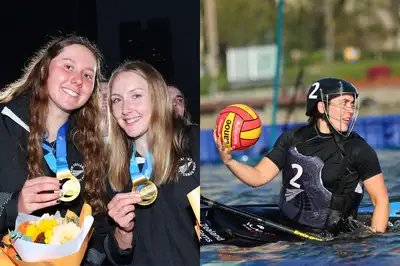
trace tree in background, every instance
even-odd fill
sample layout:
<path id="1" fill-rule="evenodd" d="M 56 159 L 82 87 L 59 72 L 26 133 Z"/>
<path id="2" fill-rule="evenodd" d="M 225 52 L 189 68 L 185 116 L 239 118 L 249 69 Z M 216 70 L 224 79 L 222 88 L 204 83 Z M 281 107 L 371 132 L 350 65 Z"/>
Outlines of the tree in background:
<path id="1" fill-rule="evenodd" d="M 376 45 L 381 45 L 389 36 L 390 32 L 385 25 L 383 12 L 390 12 L 395 28 L 396 36 L 400 36 L 399 26 L 400 22 L 399 10 L 400 0 L 365 0 L 361 1 L 353 0 L 286 0 L 284 14 L 284 36 L 283 43 L 285 55 L 293 49 L 298 49 L 307 53 L 325 49 L 329 57 L 351 44 L 362 49 L 375 49 Z M 243 46 L 265 44 L 269 32 L 273 34 L 272 42 L 275 42 L 277 8 L 275 0 L 217 0 L 216 4 L 219 36 L 220 42 L 226 43 L 230 47 L 238 47 Z M 326 8 L 325 2 L 331 8 Z"/>

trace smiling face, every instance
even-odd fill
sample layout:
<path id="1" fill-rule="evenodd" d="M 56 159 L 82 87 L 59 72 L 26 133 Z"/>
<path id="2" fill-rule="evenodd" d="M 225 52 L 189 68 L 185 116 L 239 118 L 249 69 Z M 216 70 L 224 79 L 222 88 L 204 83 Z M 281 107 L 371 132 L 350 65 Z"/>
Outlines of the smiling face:
<path id="1" fill-rule="evenodd" d="M 125 131 L 127 135 L 133 138 L 137 138 L 146 134 L 148 130 L 151 115 L 152 107 L 149 92 L 148 82 L 142 77 L 132 71 L 126 71 L 118 74 L 110 85 L 111 101 L 111 107 L 112 113 L 119 126 Z"/>
<path id="2" fill-rule="evenodd" d="M 47 87 L 49 98 L 49 104 L 50 110 L 57 108 L 67 113 L 69 113 L 83 106 L 88 100 L 92 94 L 94 87 L 96 71 L 96 59 L 94 54 L 89 49 L 82 45 L 74 44 L 64 48 L 57 56 L 52 59 L 49 66 L 47 83 Z"/>

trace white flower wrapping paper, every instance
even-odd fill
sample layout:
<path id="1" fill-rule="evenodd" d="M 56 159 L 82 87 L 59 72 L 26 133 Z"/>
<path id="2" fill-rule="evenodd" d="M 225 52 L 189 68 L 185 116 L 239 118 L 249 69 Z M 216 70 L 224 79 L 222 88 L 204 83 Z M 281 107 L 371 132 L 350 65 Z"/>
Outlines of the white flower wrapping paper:
<path id="1" fill-rule="evenodd" d="M 64 244 L 58 245 L 44 244 L 36 243 L 18 239 L 13 243 L 15 249 L 23 261 L 28 262 L 35 262 L 55 259 L 64 257 L 75 253 L 79 251 L 94 222 L 94 219 L 92 215 L 89 215 L 84 218 L 83 228 L 82 226 L 81 231 L 78 236 L 74 239 Z M 15 228 L 18 228 L 18 226 L 26 221 L 36 221 L 40 219 L 40 217 L 19 213 L 15 224 Z M 59 214 L 56 214 L 55 217 L 59 217 Z"/>

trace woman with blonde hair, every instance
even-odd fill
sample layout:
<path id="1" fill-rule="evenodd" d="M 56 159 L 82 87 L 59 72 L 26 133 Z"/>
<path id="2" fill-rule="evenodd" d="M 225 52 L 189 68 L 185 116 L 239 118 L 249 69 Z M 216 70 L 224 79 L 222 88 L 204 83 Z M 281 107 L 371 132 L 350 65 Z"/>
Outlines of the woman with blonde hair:
<path id="1" fill-rule="evenodd" d="M 9 227 L 13 229 L 18 212 L 40 216 L 45 213 L 53 214 L 58 210 L 63 216 L 68 209 L 79 214 L 85 200 L 91 205 L 94 214 L 105 212 L 105 205 L 101 199 L 105 193 L 106 158 L 103 153 L 104 149 L 103 136 L 101 125 L 99 84 L 102 79 L 101 70 L 102 55 L 95 45 L 83 37 L 71 35 L 63 37 L 55 38 L 43 47 L 30 61 L 20 79 L 8 85 L 0 93 L 0 146 L 3 150 L 0 154 L 0 234 L 6 234 Z"/>
<path id="2" fill-rule="evenodd" d="M 195 217 L 187 197 L 188 193 L 199 186 L 199 171 L 197 167 L 199 150 L 199 128 L 186 123 L 174 109 L 165 83 L 160 73 L 148 63 L 137 61 L 128 61 L 114 71 L 109 82 L 109 108 L 111 112 L 109 127 L 108 143 L 110 148 L 110 165 L 108 185 L 111 200 L 108 204 L 108 213 L 114 222 L 113 227 L 105 241 L 105 246 L 108 259 L 115 264 L 152 265 L 194 265 L 199 263 L 199 243 L 194 229 Z"/>

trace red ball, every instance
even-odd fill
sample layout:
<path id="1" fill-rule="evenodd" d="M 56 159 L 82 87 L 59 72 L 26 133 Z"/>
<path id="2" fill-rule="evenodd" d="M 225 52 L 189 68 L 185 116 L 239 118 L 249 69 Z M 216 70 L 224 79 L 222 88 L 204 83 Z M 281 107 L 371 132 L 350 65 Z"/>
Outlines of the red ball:
<path id="1" fill-rule="evenodd" d="M 241 104 L 233 104 L 222 109 L 216 121 L 216 129 L 217 135 L 219 134 L 223 143 L 225 143 L 225 147 L 229 148 L 234 147 L 234 150 L 242 151 L 249 149 L 256 144 L 261 134 L 262 128 L 261 120 L 257 112 L 249 106 Z"/>

